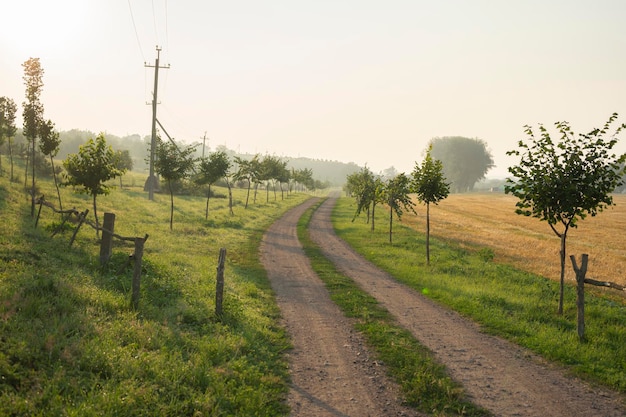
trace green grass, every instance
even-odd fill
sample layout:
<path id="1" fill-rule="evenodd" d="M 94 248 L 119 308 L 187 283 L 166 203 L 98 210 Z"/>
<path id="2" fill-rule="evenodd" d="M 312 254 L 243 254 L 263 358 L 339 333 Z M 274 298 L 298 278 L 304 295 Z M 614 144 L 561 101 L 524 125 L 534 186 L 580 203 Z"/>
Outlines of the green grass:
<path id="1" fill-rule="evenodd" d="M 567 286 L 565 290 L 565 306 L 563 315 L 557 315 L 558 297 L 558 283 L 536 275 L 492 262 L 489 248 L 462 249 L 454 245 L 431 238 L 431 266 L 426 265 L 424 234 L 395 223 L 393 246 L 388 243 L 388 227 L 384 213 L 377 221 L 378 229 L 372 233 L 362 217 L 351 222 L 355 209 L 352 199 L 341 198 L 333 214 L 334 226 L 338 234 L 364 256 L 402 282 L 435 300 L 456 310 L 480 323 L 485 331 L 502 336 L 551 360 L 567 366 L 572 373 L 622 392 L 626 392 L 626 305 L 622 297 L 591 290 L 586 291 L 586 342 L 579 342 L 576 329 L 576 294 L 574 286 Z"/>
<path id="2" fill-rule="evenodd" d="M 72 232 L 68 230 L 51 238 L 51 231 L 61 218 L 44 206 L 37 229 L 30 215 L 30 203 L 20 183 L 10 183 L 4 174 L 0 179 L 0 212 L 4 223 L 0 231 L 0 416 L 66 415 L 71 416 L 236 416 L 285 416 L 288 373 L 284 352 L 290 343 L 278 321 L 279 312 L 258 257 L 258 247 L 263 231 L 287 209 L 305 200 L 308 195 L 296 194 L 266 203 L 264 196 L 244 211 L 245 190 L 236 190 L 234 216 L 228 214 L 227 199 L 211 198 L 209 220 L 204 219 L 205 198 L 175 196 L 174 231 L 169 230 L 169 195 L 157 194 L 151 202 L 141 188 L 142 182 L 97 198 L 100 221 L 105 211 L 116 213 L 115 233 L 124 236 L 150 236 L 145 245 L 140 302 L 137 311 L 130 308 L 132 266 L 125 266 L 134 246 L 116 241 L 112 259 L 105 268 L 99 265 L 99 247 L 94 230 L 84 225 L 71 249 L 67 246 Z M 215 279 L 219 247 L 227 248 L 226 280 L 223 317 L 215 317 Z M 73 207 L 80 211 L 89 208 L 92 222 L 91 199 L 62 188 L 64 208 Z M 39 180 L 40 193 L 58 206 L 51 182 Z"/>
<path id="3" fill-rule="evenodd" d="M 395 320 L 374 298 L 363 291 L 350 279 L 341 273 L 323 255 L 320 250 L 309 238 L 306 228 L 316 207 L 313 207 L 301 218 L 298 227 L 298 236 L 311 263 L 314 270 L 325 283 L 332 299 L 343 311 L 346 316 L 358 319 L 355 328 L 363 334 L 379 359 L 385 363 L 390 373 L 402 388 L 406 403 L 423 412 L 438 416 L 462 415 L 467 416 L 489 416 L 489 412 L 476 406 L 466 399 L 466 395 L 462 387 L 451 379 L 447 374 L 444 366 L 440 365 L 429 350 L 419 344 L 411 334 L 400 326 Z"/>

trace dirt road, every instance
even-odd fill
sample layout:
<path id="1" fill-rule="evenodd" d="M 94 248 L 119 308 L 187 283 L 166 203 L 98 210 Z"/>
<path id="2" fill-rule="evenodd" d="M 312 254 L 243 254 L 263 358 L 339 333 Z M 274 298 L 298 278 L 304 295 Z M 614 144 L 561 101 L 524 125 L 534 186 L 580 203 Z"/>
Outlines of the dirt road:
<path id="1" fill-rule="evenodd" d="M 261 247 L 261 256 L 276 295 L 285 325 L 291 337 L 293 348 L 289 354 L 289 363 L 292 381 L 288 402 L 292 410 L 292 416 L 311 417 L 331 416 L 335 417 L 386 416 L 417 416 L 416 412 L 401 405 L 398 388 L 385 376 L 384 371 L 368 354 L 361 336 L 353 330 L 352 322 L 345 318 L 337 306 L 331 301 L 324 285 L 313 271 L 297 239 L 296 226 L 300 217 L 316 200 L 309 200 L 303 204 L 290 211 L 272 226 L 265 235 Z"/>
<path id="2" fill-rule="evenodd" d="M 619 396 L 607 390 L 594 388 L 576 379 L 566 376 L 563 370 L 508 342 L 482 333 L 478 326 L 455 313 L 428 300 L 420 294 L 397 282 L 361 257 L 335 235 L 330 222 L 330 213 L 336 200 L 330 198 L 316 211 L 310 225 L 311 237 L 333 263 L 379 301 L 406 328 L 424 345 L 434 352 L 441 363 L 445 364 L 453 378 L 462 383 L 474 402 L 491 411 L 497 416 L 556 416 L 614 417 L 626 415 Z M 397 388 L 383 376 L 384 371 L 370 359 L 358 334 L 353 331 L 350 323 L 330 301 L 323 285 L 311 270 L 297 239 L 296 226 L 299 217 L 314 201 L 309 201 L 284 215 L 268 232 L 262 246 L 262 258 L 277 296 L 284 319 L 294 345 L 290 360 L 293 381 L 289 401 L 294 416 L 375 416 L 416 415 L 400 405 L 397 399 Z"/>

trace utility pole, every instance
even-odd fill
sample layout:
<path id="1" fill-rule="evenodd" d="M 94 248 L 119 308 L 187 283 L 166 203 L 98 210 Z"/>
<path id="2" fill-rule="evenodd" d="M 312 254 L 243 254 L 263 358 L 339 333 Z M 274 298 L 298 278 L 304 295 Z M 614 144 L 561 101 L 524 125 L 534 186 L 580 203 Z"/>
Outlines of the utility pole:
<path id="1" fill-rule="evenodd" d="M 156 150 L 156 143 L 157 139 L 156 130 L 157 116 L 156 118 L 157 110 L 158 73 L 160 68 L 169 69 L 170 65 L 164 66 L 159 65 L 161 47 L 156 46 L 157 55 L 155 65 L 143 64 L 147 67 L 155 68 L 153 97 L 152 102 L 152 119 L 151 142 L 150 153 L 149 176 L 144 187 L 148 189 L 149 196 L 149 200 L 154 200 L 154 192 L 158 183 L 158 181 L 154 173 L 154 165 Z"/>
<path id="2" fill-rule="evenodd" d="M 206 131 L 205 131 L 203 139 L 202 157 L 203 160 L 205 156 L 205 151 L 206 141 L 207 137 L 206 139 Z"/>

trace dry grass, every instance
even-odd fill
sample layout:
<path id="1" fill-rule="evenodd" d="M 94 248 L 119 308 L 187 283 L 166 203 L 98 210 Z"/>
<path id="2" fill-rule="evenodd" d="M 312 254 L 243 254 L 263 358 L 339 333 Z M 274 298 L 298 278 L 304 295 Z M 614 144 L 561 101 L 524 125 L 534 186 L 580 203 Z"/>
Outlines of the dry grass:
<path id="1" fill-rule="evenodd" d="M 431 236 L 447 240 L 452 240 L 468 247 L 488 247 L 493 250 L 496 262 L 508 263 L 525 270 L 553 279 L 558 279 L 560 275 L 559 253 L 560 245 L 559 240 L 547 223 L 534 218 L 517 215 L 514 211 L 517 199 L 507 194 L 453 194 L 438 204 L 431 206 Z M 579 223 L 578 228 L 569 229 L 567 247 L 566 281 L 576 281 L 569 259 L 569 255 L 575 254 L 578 260 L 583 253 L 589 254 L 590 261 L 587 277 L 615 282 L 626 286 L 626 240 L 623 235 L 626 230 L 626 196 L 616 195 L 614 199 L 615 205 L 594 217 L 588 217 Z M 418 216 L 408 214 L 403 217 L 402 222 L 423 231 L 425 227 L 425 206 L 417 205 Z"/>

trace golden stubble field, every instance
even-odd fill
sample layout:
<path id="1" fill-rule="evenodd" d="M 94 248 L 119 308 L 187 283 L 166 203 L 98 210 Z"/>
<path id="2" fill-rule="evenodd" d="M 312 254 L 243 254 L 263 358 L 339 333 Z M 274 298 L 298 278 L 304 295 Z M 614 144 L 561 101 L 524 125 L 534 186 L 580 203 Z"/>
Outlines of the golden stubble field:
<path id="1" fill-rule="evenodd" d="M 483 194 L 452 194 L 437 205 L 431 205 L 431 237 L 450 239 L 463 245 L 491 248 L 495 255 L 494 261 L 514 265 L 520 269 L 536 273 L 558 281 L 560 274 L 560 264 L 559 259 L 560 241 L 547 223 L 535 218 L 522 216 L 515 214 L 516 197 L 498 193 L 485 193 Z M 586 253 L 590 256 L 587 277 L 601 280 L 612 281 L 626 286 L 626 195 L 614 195 L 615 204 L 594 217 L 589 216 L 568 232 L 567 248 L 566 281 L 576 281 L 569 255 L 576 255 L 579 266 L 581 254 Z M 425 232 L 426 210 L 425 205 L 417 204 L 416 209 L 418 215 L 408 214 L 402 217 L 402 222 Z"/>

